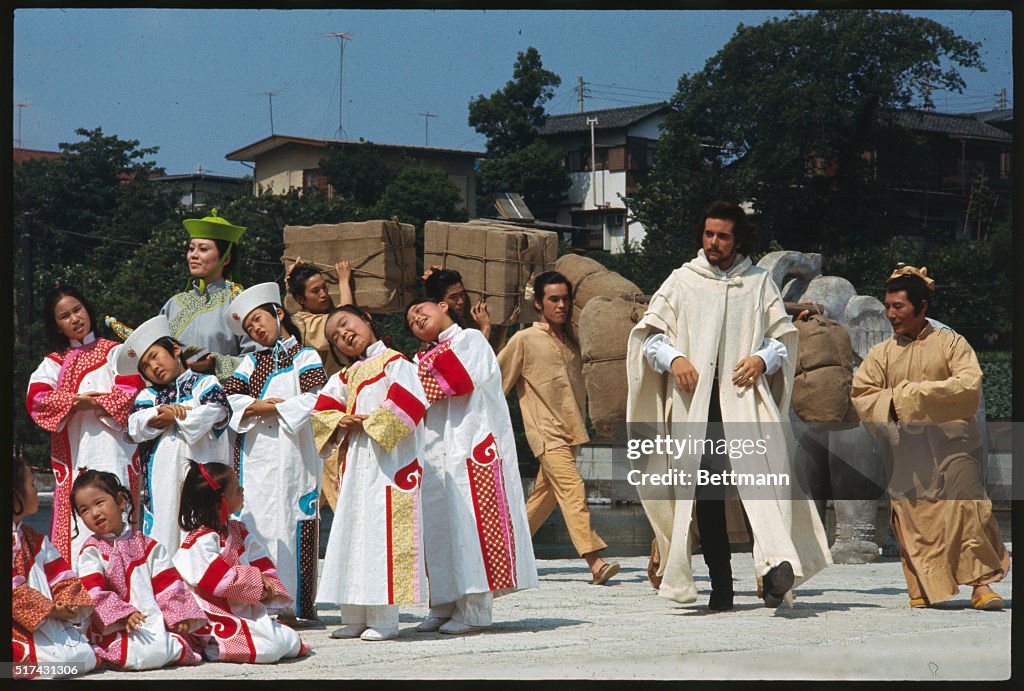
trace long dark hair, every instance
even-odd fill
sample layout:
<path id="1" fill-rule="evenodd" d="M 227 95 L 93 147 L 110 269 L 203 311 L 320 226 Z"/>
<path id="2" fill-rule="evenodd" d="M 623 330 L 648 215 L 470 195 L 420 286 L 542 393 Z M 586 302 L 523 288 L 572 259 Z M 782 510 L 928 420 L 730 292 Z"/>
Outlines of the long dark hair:
<path id="1" fill-rule="evenodd" d="M 23 493 L 25 479 L 24 472 L 32 473 L 31 469 L 23 460 L 20 456 L 14 454 L 12 463 L 13 469 L 13 478 L 12 491 L 13 489 L 12 515 L 19 515 L 25 510 L 25 497 Z"/>
<path id="2" fill-rule="evenodd" d="M 71 507 L 74 514 L 80 515 L 75 500 L 76 493 L 87 487 L 94 487 L 111 495 L 116 501 L 120 496 L 125 499 L 128 517 L 128 526 L 134 522 L 134 507 L 129 489 L 122 485 L 118 476 L 110 472 L 88 469 L 79 475 L 74 482 L 70 494 Z M 74 537 L 79 536 L 78 526 L 76 521 Z"/>
<path id="3" fill-rule="evenodd" d="M 702 247 L 702 240 L 705 229 L 705 223 L 708 218 L 719 220 L 729 221 L 733 223 L 732 231 L 734 236 L 736 252 L 749 257 L 757 250 L 758 238 L 756 230 L 750 221 L 746 211 L 736 203 L 729 201 L 719 200 L 713 202 L 705 208 L 696 230 L 697 248 Z"/>
<path id="4" fill-rule="evenodd" d="M 98 326 L 95 312 L 91 305 L 76 287 L 66 284 L 59 284 L 47 292 L 44 299 L 44 329 L 48 345 L 53 351 L 62 352 L 70 347 L 70 339 L 61 332 L 57 324 L 54 312 L 57 303 L 65 297 L 72 297 L 78 300 L 83 305 L 87 312 L 90 320 L 90 327 L 94 334 Z"/>
<path id="5" fill-rule="evenodd" d="M 238 283 L 240 272 L 241 250 L 238 243 L 231 243 L 226 240 L 217 239 L 213 241 L 218 248 L 219 258 L 224 257 L 226 253 L 230 252 L 230 256 L 222 266 L 222 277 Z"/>
<path id="6" fill-rule="evenodd" d="M 222 463 L 214 462 L 205 463 L 203 467 L 208 475 L 216 482 L 219 488 L 215 490 L 204 476 L 199 463 L 189 460 L 189 469 L 183 483 L 180 503 L 178 524 L 181 529 L 188 532 L 203 527 L 212 528 L 222 535 L 226 534 L 227 524 L 221 520 L 221 505 L 226 485 L 234 473 L 231 467 Z"/>

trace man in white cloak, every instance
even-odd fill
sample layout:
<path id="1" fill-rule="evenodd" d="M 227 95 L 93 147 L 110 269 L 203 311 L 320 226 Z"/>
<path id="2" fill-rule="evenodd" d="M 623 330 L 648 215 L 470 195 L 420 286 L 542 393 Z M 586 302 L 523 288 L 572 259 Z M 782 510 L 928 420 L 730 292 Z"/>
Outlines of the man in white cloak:
<path id="1" fill-rule="evenodd" d="M 648 437 L 648 431 L 717 442 L 718 455 L 699 444 L 645 456 L 636 463 L 635 480 L 677 470 L 670 486 L 638 486 L 642 504 L 653 528 L 661 558 L 659 595 L 681 603 L 696 602 L 697 593 L 691 568 L 692 516 L 696 514 L 701 547 L 713 582 L 709 609 L 720 611 L 733 609 L 731 559 L 722 490 L 733 482 L 752 531 L 755 572 L 762 581 L 765 604 L 773 607 L 790 600 L 790 589 L 831 563 L 825 532 L 811 498 L 794 496 L 795 480 L 782 423 L 787 415 L 797 359 L 797 332 L 786 313 L 780 293 L 767 271 L 753 265 L 749 257 L 757 236 L 744 211 L 735 203 L 719 201 L 708 206 L 698 228 L 702 247 L 696 258 L 675 270 L 655 293 L 643 318 L 630 332 L 627 355 L 629 435 Z M 744 454 L 720 453 L 723 442 L 731 450 L 748 439 Z M 737 472 L 765 481 L 746 485 L 734 480 Z"/>

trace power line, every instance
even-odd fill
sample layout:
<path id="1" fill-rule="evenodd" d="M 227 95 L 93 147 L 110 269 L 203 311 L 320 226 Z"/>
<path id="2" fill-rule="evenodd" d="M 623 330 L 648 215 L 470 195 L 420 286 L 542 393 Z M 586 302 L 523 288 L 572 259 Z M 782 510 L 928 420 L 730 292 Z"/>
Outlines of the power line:
<path id="1" fill-rule="evenodd" d="M 50 227 L 47 231 L 84 238 L 95 242 L 108 243 L 113 243 L 138 247 L 148 247 L 152 249 L 169 253 L 173 252 L 180 255 L 181 250 L 176 248 L 163 247 L 147 243 L 143 243 L 117 239 L 116 238 L 100 237 L 74 231 L 54 227 Z M 269 262 L 261 260 L 251 259 L 244 259 L 252 263 L 273 266 L 281 266 L 280 262 Z"/>
<path id="2" fill-rule="evenodd" d="M 634 101 L 630 101 L 622 100 L 605 96 L 591 96 L 592 100 L 596 100 L 603 101 L 626 104 L 627 105 L 644 105 L 644 102 Z"/>
<path id="3" fill-rule="evenodd" d="M 458 149 L 469 144 L 474 141 L 484 136 L 482 133 L 477 133 L 465 141 L 453 148 Z"/>
<path id="4" fill-rule="evenodd" d="M 663 90 L 657 90 L 629 87 L 612 84 L 603 84 L 591 82 L 588 82 L 589 85 L 594 86 L 625 91 L 647 93 L 656 94 L 671 95 L 675 92 Z"/>

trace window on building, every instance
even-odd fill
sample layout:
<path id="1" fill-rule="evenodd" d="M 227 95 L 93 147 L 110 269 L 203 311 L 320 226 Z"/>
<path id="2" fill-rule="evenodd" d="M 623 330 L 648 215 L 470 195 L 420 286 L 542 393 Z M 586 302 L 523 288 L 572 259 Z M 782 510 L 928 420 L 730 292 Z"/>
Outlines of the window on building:
<path id="1" fill-rule="evenodd" d="M 622 228 L 624 221 L 624 214 L 620 212 L 618 213 L 610 213 L 605 216 L 605 223 L 608 228 Z"/>
<path id="2" fill-rule="evenodd" d="M 583 152 L 580 150 L 574 150 L 566 153 L 565 160 L 565 167 L 568 173 L 583 171 Z"/>

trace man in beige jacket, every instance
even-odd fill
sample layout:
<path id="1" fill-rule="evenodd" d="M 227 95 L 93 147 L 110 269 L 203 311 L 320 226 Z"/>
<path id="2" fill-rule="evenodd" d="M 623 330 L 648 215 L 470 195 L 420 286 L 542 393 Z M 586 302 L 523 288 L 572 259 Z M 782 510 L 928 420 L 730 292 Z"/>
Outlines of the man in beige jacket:
<path id="1" fill-rule="evenodd" d="M 537 276 L 534 283 L 534 302 L 541 320 L 515 333 L 498 355 L 505 394 L 516 388 L 528 443 L 541 465 L 533 490 L 525 503 L 531 534 L 535 534 L 557 505 L 561 510 L 575 549 L 585 559 L 592 574 L 592 584 L 604 584 L 620 570 L 618 562 L 605 562 L 598 553 L 608 545 L 592 530 L 583 481 L 575 462 L 580 446 L 589 441 L 584 414 L 585 389 L 582 372 L 582 359 L 579 347 L 573 340 L 568 328 L 572 306 L 571 286 L 563 274 L 551 270 Z"/>

